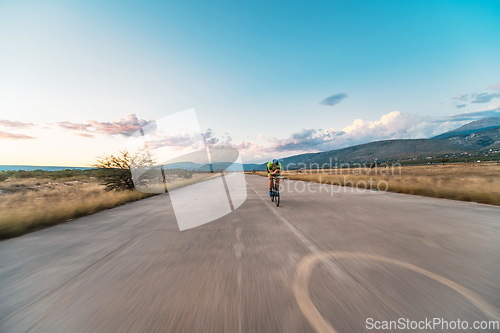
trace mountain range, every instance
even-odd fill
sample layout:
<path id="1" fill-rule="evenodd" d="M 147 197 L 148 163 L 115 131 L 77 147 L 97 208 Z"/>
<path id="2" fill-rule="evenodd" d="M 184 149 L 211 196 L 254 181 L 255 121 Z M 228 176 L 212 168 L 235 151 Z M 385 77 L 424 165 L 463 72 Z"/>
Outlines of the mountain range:
<path id="1" fill-rule="evenodd" d="M 398 139 L 377 141 L 324 152 L 300 154 L 280 159 L 284 166 L 292 169 L 299 168 L 320 167 L 328 165 L 334 166 L 349 163 L 371 163 L 375 162 L 419 159 L 431 157 L 442 156 L 446 154 L 467 154 L 487 151 L 492 148 L 496 149 L 500 148 L 500 117 L 493 117 L 474 121 L 453 130 L 428 139 Z M 215 170 L 227 168 L 231 171 L 243 170 L 265 170 L 265 164 L 244 164 L 220 163 L 211 167 Z M 189 162 L 181 162 L 167 165 L 166 168 L 181 168 L 205 170 L 209 170 L 209 166 L 204 166 Z"/>
<path id="2" fill-rule="evenodd" d="M 499 147 L 500 139 L 500 117 L 477 120 L 456 129 L 428 139 L 401 139 L 377 141 L 336 150 L 317 153 L 297 155 L 282 159 L 282 163 L 290 168 L 299 167 L 321 166 L 326 163 L 333 166 L 345 163 L 370 163 L 376 161 L 388 161 L 420 159 L 448 154 L 475 153 Z"/>
<path id="3" fill-rule="evenodd" d="M 490 118 L 486 118 L 471 122 L 460 127 L 456 129 L 436 136 L 430 139 L 443 139 L 455 136 L 466 136 L 477 132 L 496 128 L 500 126 L 500 117 L 492 117 Z"/>
<path id="4" fill-rule="evenodd" d="M 346 163 L 371 163 L 375 161 L 388 161 L 420 159 L 448 154 L 473 153 L 498 147 L 500 140 L 500 127 L 496 127 L 483 130 L 479 130 L 469 135 L 461 134 L 447 137 L 443 139 L 403 139 L 379 141 L 330 151 L 317 153 L 313 155 L 300 155 L 284 158 L 282 163 L 290 168 L 313 167 L 329 164 L 332 166 L 339 165 Z"/>

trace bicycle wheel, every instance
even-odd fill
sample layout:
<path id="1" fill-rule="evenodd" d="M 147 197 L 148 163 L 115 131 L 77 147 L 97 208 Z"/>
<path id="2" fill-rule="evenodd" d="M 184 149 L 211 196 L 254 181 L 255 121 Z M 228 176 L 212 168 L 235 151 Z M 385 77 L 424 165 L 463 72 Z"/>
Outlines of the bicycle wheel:
<path id="1" fill-rule="evenodd" d="M 272 192 L 271 197 L 271 201 L 274 202 L 275 198 L 275 193 L 274 188 L 275 190 L 275 184 L 274 179 L 272 183 L 271 194 Z"/>
<path id="2" fill-rule="evenodd" d="M 271 201 L 274 202 L 275 200 L 275 181 L 276 180 L 272 179 L 271 197 Z"/>
<path id="3" fill-rule="evenodd" d="M 275 199 L 276 203 L 276 207 L 279 207 L 280 203 L 280 188 L 277 183 L 274 183 L 274 187 L 273 190 L 274 194 L 276 197 Z"/>

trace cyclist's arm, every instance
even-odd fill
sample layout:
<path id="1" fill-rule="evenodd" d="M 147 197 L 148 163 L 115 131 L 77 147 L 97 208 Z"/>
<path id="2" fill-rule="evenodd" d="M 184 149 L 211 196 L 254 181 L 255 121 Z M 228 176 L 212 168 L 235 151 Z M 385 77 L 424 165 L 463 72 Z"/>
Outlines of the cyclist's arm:
<path id="1" fill-rule="evenodd" d="M 284 169 L 283 171 L 283 167 L 281 163 L 280 163 L 277 169 L 278 174 L 279 173 L 283 173 Z"/>
<path id="2" fill-rule="evenodd" d="M 281 167 L 277 167 L 272 173 L 273 175 L 278 174 L 280 174 L 282 170 L 281 171 Z"/>

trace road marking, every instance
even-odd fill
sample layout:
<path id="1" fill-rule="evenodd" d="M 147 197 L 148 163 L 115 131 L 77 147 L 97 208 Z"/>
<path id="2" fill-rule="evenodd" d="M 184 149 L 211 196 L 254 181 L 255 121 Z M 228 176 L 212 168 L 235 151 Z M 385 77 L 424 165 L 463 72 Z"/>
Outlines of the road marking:
<path id="1" fill-rule="evenodd" d="M 242 242 L 240 240 L 242 229 L 241 227 L 238 227 L 235 232 L 236 237 L 237 241 L 234 245 L 233 247 L 235 255 L 235 256 L 238 260 L 241 258 L 243 250 L 244 250 L 244 246 Z"/>
<path id="2" fill-rule="evenodd" d="M 351 276 L 336 264 L 331 259 L 359 258 L 381 262 L 394 265 L 405 268 L 428 277 L 454 290 L 467 299 L 485 314 L 489 317 L 496 320 L 500 315 L 497 310 L 471 291 L 464 287 L 446 278 L 414 265 L 397 260 L 381 256 L 357 252 L 320 252 L 316 246 L 280 213 L 280 209 L 273 206 L 249 184 L 252 189 L 256 194 L 266 205 L 293 233 L 312 253 L 301 260 L 297 266 L 293 284 L 293 288 L 295 296 L 301 310 L 310 324 L 319 332 L 324 333 L 337 333 L 333 326 L 325 320 L 315 306 L 310 297 L 309 290 L 309 279 L 313 269 L 320 261 L 326 265 L 328 269 L 338 277 L 343 277 L 358 284 Z"/>
<path id="3" fill-rule="evenodd" d="M 292 232 L 307 248 L 310 252 L 315 253 L 320 253 L 319 249 L 304 235 L 287 219 L 284 217 L 279 208 L 277 208 L 270 204 L 269 200 L 267 200 L 261 195 L 250 185 L 252 189 L 257 195 L 266 205 L 271 211 L 275 215 L 289 228 Z M 336 264 L 332 260 L 324 259 L 323 262 L 330 271 L 338 278 L 342 280 L 348 280 L 352 283 L 359 284 Z"/>
<path id="4" fill-rule="evenodd" d="M 293 284 L 293 288 L 295 296 L 300 308 L 308 321 L 314 328 L 317 332 L 326 333 L 335 333 L 337 332 L 332 325 L 325 320 L 315 306 L 311 299 L 309 291 L 309 281 L 312 271 L 317 264 L 327 258 L 346 259 L 358 258 L 380 262 L 393 265 L 410 270 L 428 277 L 454 290 L 467 299 L 486 315 L 492 319 L 496 320 L 500 315 L 495 308 L 468 289 L 444 277 L 414 265 L 397 260 L 381 256 L 357 252 L 325 252 L 321 253 L 314 253 L 303 258 L 297 266 Z"/>
<path id="5" fill-rule="evenodd" d="M 306 289 L 298 290 L 302 303 L 299 302 L 299 307 L 310 324 L 315 328 L 319 327 L 318 332 L 337 333 L 321 316 L 310 299 L 307 285 Z M 316 256 L 321 254 L 317 247 L 310 241 L 281 214 L 278 209 L 272 206 L 267 199 L 262 196 L 249 184 L 252 189 L 256 194 L 266 205 L 292 232 L 307 248 L 311 252 Z M 350 282 L 356 282 L 337 265 L 327 258 L 324 258 L 320 256 L 321 260 L 332 273 L 341 280 L 350 280 Z M 297 292 L 295 287 L 294 290 L 297 299 Z M 308 282 L 309 277 L 308 275 L 307 280 Z"/>
<path id="6" fill-rule="evenodd" d="M 242 268 L 242 264 L 240 260 L 244 249 L 244 246 L 241 240 L 242 227 L 236 227 L 235 234 L 237 242 L 234 246 L 235 255 L 237 259 L 237 287 L 236 296 L 238 327 L 238 332 L 241 333 L 242 331 L 243 314 L 242 307 L 243 300 L 242 293 L 243 287 Z"/>

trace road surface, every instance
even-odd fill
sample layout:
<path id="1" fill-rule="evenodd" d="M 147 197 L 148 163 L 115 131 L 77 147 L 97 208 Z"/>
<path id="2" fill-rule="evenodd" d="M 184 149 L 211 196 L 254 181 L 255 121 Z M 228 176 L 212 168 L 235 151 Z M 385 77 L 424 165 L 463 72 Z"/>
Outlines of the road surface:
<path id="1" fill-rule="evenodd" d="M 500 208 L 486 205 L 293 181 L 285 181 L 280 208 L 272 204 L 267 195 L 267 178 L 247 176 L 247 201 L 234 212 L 208 224 L 180 232 L 168 195 L 161 195 L 78 219 L 17 238 L 0 242 L 0 332 L 346 332 L 364 332 L 370 323 L 406 318 L 413 321 L 440 318 L 450 321 L 500 321 Z"/>

